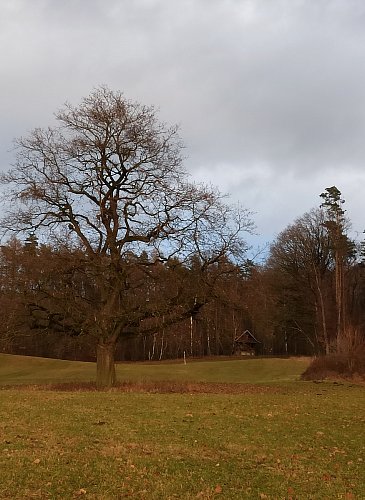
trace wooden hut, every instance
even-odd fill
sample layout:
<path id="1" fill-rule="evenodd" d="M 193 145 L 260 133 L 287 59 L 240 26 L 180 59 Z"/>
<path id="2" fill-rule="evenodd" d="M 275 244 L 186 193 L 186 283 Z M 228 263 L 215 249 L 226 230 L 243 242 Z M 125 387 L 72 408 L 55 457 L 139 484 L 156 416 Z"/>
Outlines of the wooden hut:
<path id="1" fill-rule="evenodd" d="M 249 330 L 245 330 L 244 332 L 239 335 L 234 339 L 233 352 L 234 355 L 247 356 L 252 356 L 256 355 L 257 349 L 260 343 Z"/>

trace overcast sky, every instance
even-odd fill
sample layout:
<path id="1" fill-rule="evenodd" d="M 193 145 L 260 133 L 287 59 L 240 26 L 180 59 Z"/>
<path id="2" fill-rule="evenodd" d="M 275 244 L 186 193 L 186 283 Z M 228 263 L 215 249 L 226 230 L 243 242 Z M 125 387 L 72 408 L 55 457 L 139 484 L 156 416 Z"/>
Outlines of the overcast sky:
<path id="1" fill-rule="evenodd" d="M 327 187 L 336 185 L 342 192 L 354 231 L 362 232 L 365 228 L 363 191 L 365 183 L 365 2 L 361 0 L 11 0 L 0 0 L 0 167 L 5 170 L 13 160 L 12 139 L 24 135 L 33 127 L 53 124 L 53 114 L 66 101 L 76 104 L 95 87 L 101 84 L 123 91 L 127 98 L 158 106 L 162 120 L 180 124 L 182 137 L 186 145 L 186 165 L 194 179 L 211 183 L 253 211 L 259 237 L 250 240 L 254 245 L 269 241 L 297 217 L 320 203 L 319 194 Z"/>

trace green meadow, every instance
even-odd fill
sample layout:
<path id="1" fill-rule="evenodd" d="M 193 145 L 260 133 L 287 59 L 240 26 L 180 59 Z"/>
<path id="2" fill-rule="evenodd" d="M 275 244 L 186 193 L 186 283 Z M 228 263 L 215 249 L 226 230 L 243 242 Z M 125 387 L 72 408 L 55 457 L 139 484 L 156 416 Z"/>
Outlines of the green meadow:
<path id="1" fill-rule="evenodd" d="M 59 499 L 63 498 L 118 499 L 126 498 L 147 499 L 365 499 L 365 387 L 360 385 L 336 382 L 303 382 L 298 379 L 309 362 L 305 359 L 258 359 L 155 364 L 139 363 L 118 365 L 118 378 L 129 382 L 128 390 L 122 388 L 107 392 L 80 390 L 63 390 L 55 384 L 63 382 L 79 383 L 93 380 L 95 367 L 92 363 L 83 363 L 0 355 L 0 499 Z M 160 389 L 149 392 L 147 382 Z M 188 388 L 179 394 L 175 388 Z"/>
<path id="2" fill-rule="evenodd" d="M 220 361 L 189 361 L 185 364 L 181 361 L 177 362 L 145 363 L 122 363 L 117 365 L 117 378 L 121 381 L 168 381 L 185 382 L 183 381 L 226 383 L 277 383 L 281 381 L 289 381 L 298 379 L 309 363 L 308 358 L 282 358 L 249 358 Z M 9 384 L 36 384 L 74 382 L 85 382 L 95 380 L 96 367 L 94 363 L 79 362 L 51 359 L 0 354 L 0 385 Z"/>

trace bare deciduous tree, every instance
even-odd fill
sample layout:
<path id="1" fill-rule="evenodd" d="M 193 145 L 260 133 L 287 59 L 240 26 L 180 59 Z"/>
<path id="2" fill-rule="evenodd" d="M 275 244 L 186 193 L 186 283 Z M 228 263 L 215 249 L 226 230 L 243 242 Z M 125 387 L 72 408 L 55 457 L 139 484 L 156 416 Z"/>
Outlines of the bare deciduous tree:
<path id="1" fill-rule="evenodd" d="M 317 318 L 320 344 L 324 346 L 326 353 L 329 353 L 331 342 L 328 321 L 329 316 L 327 295 L 330 283 L 329 276 L 332 264 L 330 239 L 324 226 L 325 218 L 324 210 L 314 209 L 298 219 L 279 234 L 278 238 L 271 247 L 269 262 L 271 267 L 279 269 L 284 278 L 288 276 L 295 280 L 294 290 L 300 291 L 305 290 L 307 294 L 306 306 L 313 299 Z M 292 299 L 294 294 L 292 289 L 287 299 Z"/>
<path id="2" fill-rule="evenodd" d="M 97 382 L 100 387 L 111 386 L 115 381 L 114 356 L 115 345 L 121 333 L 153 313 L 147 309 L 142 311 L 141 301 L 133 301 L 135 287 L 131 281 L 136 274 L 129 271 L 130 256 L 146 255 L 147 259 L 134 259 L 133 268 L 149 269 L 152 264 L 177 256 L 181 260 L 198 255 L 202 273 L 227 256 L 238 259 L 246 248 L 241 238 L 242 232 L 253 228 L 248 211 L 228 206 L 219 192 L 209 187 L 190 183 L 182 164 L 182 145 L 175 127 L 169 127 L 158 121 L 154 109 L 125 99 L 123 94 L 102 87 L 95 90 L 76 107 L 68 104 L 56 115 L 59 126 L 52 128 L 35 130 L 28 136 L 17 141 L 18 149 L 16 165 L 1 178 L 9 188 L 4 200 L 8 211 L 1 225 L 8 230 L 27 231 L 38 231 L 39 236 L 63 240 L 80 247 L 84 256 L 78 264 L 95 288 L 93 299 L 85 292 L 85 300 L 91 300 L 91 312 L 85 320 L 84 329 L 97 340 Z"/>

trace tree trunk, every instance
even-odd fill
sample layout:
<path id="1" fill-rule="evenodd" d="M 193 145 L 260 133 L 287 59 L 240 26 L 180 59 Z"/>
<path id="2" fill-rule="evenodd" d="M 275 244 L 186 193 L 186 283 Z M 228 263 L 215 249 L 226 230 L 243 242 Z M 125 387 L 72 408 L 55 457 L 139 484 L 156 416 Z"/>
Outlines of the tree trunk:
<path id="1" fill-rule="evenodd" d="M 115 348 L 115 342 L 103 343 L 105 342 L 100 341 L 97 346 L 97 374 L 96 383 L 98 389 L 108 389 L 115 385 L 116 380 L 116 376 L 114 360 Z"/>
<path id="2" fill-rule="evenodd" d="M 319 306 L 321 317 L 323 338 L 325 346 L 325 352 L 327 356 L 330 352 L 330 344 L 328 336 L 326 316 L 326 312 L 324 299 L 322 291 L 322 281 L 319 277 L 318 272 L 314 265 L 313 265 L 316 284 L 318 294 L 318 298 L 316 299 L 317 304 L 319 298 L 319 302 L 320 308 Z"/>
<path id="3" fill-rule="evenodd" d="M 337 316 L 337 351 L 339 350 L 344 333 L 345 327 L 345 311 L 344 288 L 344 259 L 343 252 L 337 251 L 336 254 L 336 267 L 335 271 L 336 283 L 336 294 Z"/>

